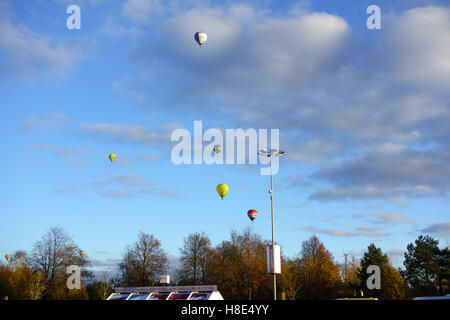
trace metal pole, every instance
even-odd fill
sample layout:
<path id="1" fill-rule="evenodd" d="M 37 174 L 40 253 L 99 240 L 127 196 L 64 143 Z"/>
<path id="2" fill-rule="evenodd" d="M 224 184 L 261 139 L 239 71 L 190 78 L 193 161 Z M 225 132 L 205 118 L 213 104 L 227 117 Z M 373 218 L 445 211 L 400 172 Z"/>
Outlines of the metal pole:
<path id="1" fill-rule="evenodd" d="M 275 267 L 275 262 L 274 247 L 275 243 L 274 238 L 274 216 L 273 197 L 273 184 L 272 165 L 272 154 L 270 157 L 270 167 L 271 187 L 270 191 L 271 203 L 271 209 L 272 229 L 272 259 L 273 267 Z M 276 275 L 274 272 L 273 277 L 274 299 L 275 300 L 277 300 L 276 285 Z"/>

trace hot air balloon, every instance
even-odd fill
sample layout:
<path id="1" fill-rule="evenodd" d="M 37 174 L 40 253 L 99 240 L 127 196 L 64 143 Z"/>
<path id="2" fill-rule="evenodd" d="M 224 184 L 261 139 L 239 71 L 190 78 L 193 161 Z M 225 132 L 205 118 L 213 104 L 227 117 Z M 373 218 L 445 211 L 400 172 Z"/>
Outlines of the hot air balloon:
<path id="1" fill-rule="evenodd" d="M 197 43 L 201 46 L 206 42 L 207 38 L 207 34 L 205 32 L 199 31 L 200 32 L 196 32 L 194 37 Z"/>
<path id="2" fill-rule="evenodd" d="M 228 193 L 229 189 L 228 185 L 224 184 L 221 184 L 217 185 L 216 190 L 217 192 L 221 197 L 223 201 L 223 197 Z"/>
<path id="3" fill-rule="evenodd" d="M 84 251 L 81 250 L 79 253 L 81 257 L 82 256 L 84 255 Z"/>
<path id="4" fill-rule="evenodd" d="M 11 255 L 10 254 L 6 254 L 5 257 L 6 260 L 9 261 L 11 257 Z"/>
<path id="5" fill-rule="evenodd" d="M 214 150 L 215 153 L 220 153 L 222 150 L 222 146 L 220 145 L 215 145 L 213 150 Z"/>
<path id="6" fill-rule="evenodd" d="M 109 155 L 109 159 L 111 162 L 115 162 L 114 161 L 116 158 L 116 154 L 112 153 Z"/>
<path id="7" fill-rule="evenodd" d="M 249 218 L 252 222 L 254 221 L 258 214 L 257 210 L 251 209 L 249 210 L 248 210 L 247 214 Z"/>

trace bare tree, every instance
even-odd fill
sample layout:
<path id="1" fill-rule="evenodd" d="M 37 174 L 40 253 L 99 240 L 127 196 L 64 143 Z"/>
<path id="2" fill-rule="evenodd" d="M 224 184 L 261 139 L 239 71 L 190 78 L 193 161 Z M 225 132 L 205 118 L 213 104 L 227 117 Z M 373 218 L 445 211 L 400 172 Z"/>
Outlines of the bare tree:
<path id="1" fill-rule="evenodd" d="M 42 277 L 45 285 L 45 297 L 55 299 L 62 299 L 66 293 L 66 268 L 71 265 L 76 265 L 83 268 L 87 263 L 86 258 L 80 255 L 80 250 L 71 237 L 60 227 L 52 227 L 45 233 L 39 241 L 35 242 L 30 259 L 30 264 L 33 270 L 38 271 Z"/>
<path id="2" fill-rule="evenodd" d="M 137 242 L 132 247 L 127 249 L 119 266 L 122 274 L 122 284 L 127 285 L 146 286 L 152 283 L 155 279 L 156 275 L 165 271 L 168 265 L 167 255 L 161 247 L 161 242 L 152 235 L 151 235 L 140 232 Z"/>
<path id="3" fill-rule="evenodd" d="M 344 262 L 338 265 L 340 270 L 340 274 L 342 282 L 343 287 L 342 288 L 342 296 L 347 297 L 355 296 L 357 292 L 359 292 L 360 285 L 360 281 L 358 277 L 359 262 L 355 256 L 350 254 L 350 261 L 348 257 L 350 253 L 344 253 Z"/>
<path id="4" fill-rule="evenodd" d="M 208 278 L 207 269 L 211 254 L 211 242 L 208 236 L 203 233 L 197 233 L 189 234 L 184 240 L 184 244 L 182 248 L 180 248 L 181 258 L 181 278 L 183 282 L 195 285 L 198 284 L 205 284 Z"/>

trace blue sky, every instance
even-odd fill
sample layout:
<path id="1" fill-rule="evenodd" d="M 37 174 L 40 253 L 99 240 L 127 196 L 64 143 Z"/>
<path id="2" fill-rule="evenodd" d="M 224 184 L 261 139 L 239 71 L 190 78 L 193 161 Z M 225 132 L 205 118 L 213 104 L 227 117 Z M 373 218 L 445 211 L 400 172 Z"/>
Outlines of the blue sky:
<path id="1" fill-rule="evenodd" d="M 215 245 L 228 238 L 232 228 L 240 231 L 249 226 L 266 239 L 271 238 L 269 187 L 269 177 L 259 174 L 259 165 L 174 165 L 170 159 L 172 130 L 183 127 L 193 133 L 193 120 L 202 120 L 204 128 L 280 129 L 280 147 L 287 152 L 275 177 L 275 235 L 287 257 L 299 253 L 302 242 L 315 233 L 339 261 L 345 251 L 359 256 L 372 241 L 390 255 L 393 263 L 399 267 L 405 247 L 423 232 L 439 239 L 441 245 L 449 245 L 450 135 L 450 8 L 447 1 L 234 1 L 78 0 L 41 0 L 22 2 L 1 0 L 0 5 L 0 72 L 1 170 L 0 251 L 31 250 L 33 242 L 52 226 L 62 226 L 89 256 L 97 269 L 115 266 L 126 246 L 134 242 L 140 229 L 157 237 L 171 257 L 177 257 L 183 238 L 190 233 L 205 231 Z M 368 30 L 366 8 L 373 3 L 381 6 L 382 30 Z M 73 3 L 81 7 L 81 30 L 68 30 L 66 8 Z M 208 41 L 200 50 L 192 37 L 200 29 L 208 33 Z M 223 202 L 214 191 L 217 183 L 227 183 L 231 189 Z M 259 216 L 252 225 L 246 215 L 247 209 L 258 209 Z M 112 151 L 119 156 L 112 165 L 107 158 Z"/>

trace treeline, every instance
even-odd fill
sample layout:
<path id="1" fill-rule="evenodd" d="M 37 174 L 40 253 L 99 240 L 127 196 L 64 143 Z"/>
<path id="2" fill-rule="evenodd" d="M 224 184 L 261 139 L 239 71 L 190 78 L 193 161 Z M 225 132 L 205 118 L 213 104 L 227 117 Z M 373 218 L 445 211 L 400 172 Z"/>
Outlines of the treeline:
<path id="1" fill-rule="evenodd" d="M 67 277 L 66 268 L 71 265 L 78 265 L 82 270 L 81 274 L 85 278 L 93 277 L 85 268 L 88 263 L 86 257 L 80 255 L 80 249 L 63 229 L 56 227 L 46 232 L 41 239 L 34 243 L 32 251 L 29 255 L 24 251 L 18 251 L 12 255 L 6 265 L 0 265 L 0 297 L 16 300 L 62 299 L 87 299 L 88 295 L 85 286 L 78 290 L 69 290 L 66 285 Z"/>
<path id="2" fill-rule="evenodd" d="M 106 299 L 114 290 L 115 286 L 149 286 L 158 285 L 159 274 L 171 274 L 171 285 L 203 285 L 216 284 L 224 299 L 273 299 L 273 277 L 267 273 L 266 247 L 269 243 L 247 228 L 241 232 L 232 231 L 229 239 L 213 247 L 206 233 L 193 233 L 186 236 L 180 249 L 180 263 L 173 266 L 169 264 L 167 253 L 163 250 L 161 242 L 152 235 L 140 232 L 136 242 L 127 247 L 118 266 L 119 271 L 117 278 L 96 280 L 88 269 L 89 259 L 87 254 L 80 255 L 81 250 L 62 228 L 52 228 L 34 245 L 30 255 L 23 251 L 16 252 L 7 263 L 0 266 L 0 297 L 11 299 Z M 301 243 L 301 251 L 295 257 L 282 257 L 282 274 L 277 276 L 277 285 L 280 300 L 283 294 L 286 299 L 330 299 L 359 296 L 387 299 L 406 299 L 414 296 L 447 295 L 450 275 L 450 251 L 448 247 L 440 249 L 438 241 L 429 236 L 422 236 L 408 245 L 403 264 L 405 268 L 395 269 L 384 252 L 371 243 L 360 260 L 349 254 L 345 254 L 345 260 L 339 264 L 315 235 Z M 68 276 L 65 269 L 71 265 L 81 266 L 82 282 L 81 289 L 68 289 L 66 283 Z M 366 285 L 369 275 L 366 268 L 371 265 L 379 266 L 381 273 L 381 288 L 369 290 Z"/>

